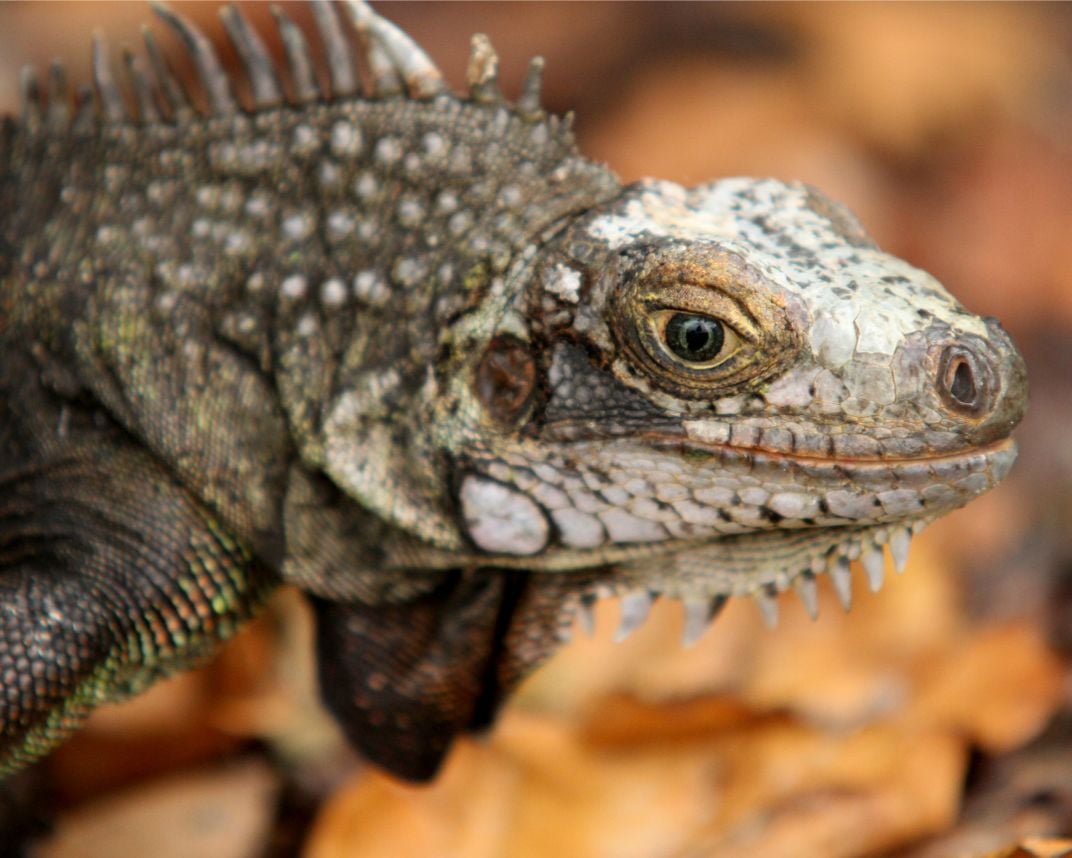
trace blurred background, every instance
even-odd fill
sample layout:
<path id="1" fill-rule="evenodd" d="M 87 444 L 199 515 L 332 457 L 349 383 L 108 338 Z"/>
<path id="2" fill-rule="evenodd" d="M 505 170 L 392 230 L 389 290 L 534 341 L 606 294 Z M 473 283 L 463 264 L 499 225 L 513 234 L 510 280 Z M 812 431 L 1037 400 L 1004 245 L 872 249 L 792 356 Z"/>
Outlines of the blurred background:
<path id="1" fill-rule="evenodd" d="M 856 607 L 846 616 L 827 589 L 815 624 L 791 595 L 782 597 L 780 628 L 770 633 L 750 603 L 732 604 L 696 648 L 680 649 L 680 607 L 665 603 L 627 643 L 611 644 L 618 606 L 601 602 L 595 638 L 580 636 L 525 685 L 488 738 L 461 743 L 434 787 L 413 790 L 369 770 L 350 754 L 314 701 L 307 614 L 299 596 L 286 592 L 208 667 L 168 681 L 131 703 L 100 710 L 86 729 L 33 774 L 38 789 L 18 813 L 38 833 L 35 856 L 99 856 L 488 856 L 905 856 L 1064 855 L 1072 829 L 1072 213 L 1072 6 L 1064 4 L 528 4 L 382 3 L 376 6 L 423 44 L 457 88 L 463 81 L 470 33 L 486 32 L 499 50 L 504 90 L 516 94 L 530 55 L 546 57 L 546 104 L 555 111 L 574 110 L 581 149 L 630 180 L 649 175 L 689 184 L 736 173 L 804 179 L 852 208 L 883 247 L 936 274 L 973 312 L 999 317 L 1028 359 L 1033 402 L 1020 432 L 1021 458 L 1007 484 L 917 536 L 907 572 L 873 596 L 856 570 Z M 89 38 L 94 27 L 106 32 L 116 56 L 154 16 L 143 3 L 8 3 L 0 4 L 0 112 L 17 112 L 17 69 L 62 57 L 74 82 L 88 81 Z M 215 3 L 172 3 L 223 44 Z M 267 5 L 243 7 L 279 52 Z M 305 26 L 309 10 L 282 3 Z"/>

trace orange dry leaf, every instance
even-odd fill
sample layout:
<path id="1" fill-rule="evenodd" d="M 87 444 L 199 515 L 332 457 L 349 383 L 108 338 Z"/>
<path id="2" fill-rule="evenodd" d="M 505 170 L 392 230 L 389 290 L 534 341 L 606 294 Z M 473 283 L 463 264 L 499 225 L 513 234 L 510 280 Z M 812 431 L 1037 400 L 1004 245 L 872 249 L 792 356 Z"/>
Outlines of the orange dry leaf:
<path id="1" fill-rule="evenodd" d="M 492 746 L 464 743 L 452 757 L 442 780 L 425 789 L 401 787 L 380 775 L 365 777 L 330 801 L 310 839 L 307 855 L 316 858 L 339 856 L 476 858 L 509 855 L 513 858 L 611 856 L 618 858 L 656 858 L 682 855 L 849 856 L 941 830 L 954 819 L 965 752 L 961 742 L 942 733 L 902 734 L 883 728 L 843 737 L 831 736 L 801 723 L 772 721 L 695 740 L 594 747 L 564 725 L 514 712 L 505 719 Z"/>
<path id="2" fill-rule="evenodd" d="M 984 857 L 987 858 L 1067 858 L 1072 855 L 1072 840 L 1064 839 L 1034 838 L 1028 838 L 1018 845 L 1000 851 Z"/>
<path id="3" fill-rule="evenodd" d="M 187 858 L 192 855 L 208 858 L 239 858 L 264 854 L 269 842 L 273 816 L 281 786 L 279 776 L 267 763 L 253 759 L 200 770 L 190 770 L 96 800 L 58 816 L 53 833 L 34 847 L 32 854 L 41 858 Z M 0 844 L 0 853 L 9 854 L 4 844 Z"/>
<path id="4" fill-rule="evenodd" d="M 1044 645 L 1035 626 L 1023 622 L 981 629 L 965 639 L 962 646 L 952 647 L 926 671 L 920 693 L 906 717 L 913 722 L 959 730 L 979 746 L 991 752 L 1009 751 L 1039 732 L 1062 697 L 1063 672 L 1060 662 Z"/>

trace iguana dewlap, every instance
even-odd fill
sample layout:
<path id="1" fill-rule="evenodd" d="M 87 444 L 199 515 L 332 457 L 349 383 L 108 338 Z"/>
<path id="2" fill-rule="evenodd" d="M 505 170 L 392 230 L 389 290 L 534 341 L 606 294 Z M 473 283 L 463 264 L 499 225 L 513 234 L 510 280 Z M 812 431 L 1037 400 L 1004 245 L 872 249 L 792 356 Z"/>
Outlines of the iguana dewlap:
<path id="1" fill-rule="evenodd" d="M 314 5 L 320 48 L 276 11 L 289 69 L 280 71 L 235 7 L 222 14 L 247 76 L 250 104 L 241 101 L 206 37 L 166 8 L 157 12 L 183 41 L 203 86 L 193 95 L 178 84 L 149 36 L 145 58 L 128 54 L 119 77 L 102 42 L 94 44 L 94 87 L 71 100 L 58 64 L 43 87 L 27 72 L 22 116 L 0 126 L 0 770 L 18 768 L 49 750 L 98 703 L 123 696 L 202 657 L 284 580 L 298 585 L 315 603 L 322 691 L 329 708 L 368 758 L 409 779 L 431 777 L 456 733 L 485 725 L 515 682 L 549 655 L 599 595 L 622 596 L 622 636 L 641 624 L 656 594 L 684 602 L 687 640 L 695 640 L 729 595 L 752 595 L 772 621 L 778 592 L 794 586 L 814 613 L 816 576 L 828 573 L 847 606 L 851 598 L 849 561 L 860 557 L 873 589 L 882 585 L 884 545 L 902 567 L 912 532 L 994 486 L 1011 467 L 1027 390 L 1023 360 L 998 322 L 970 314 L 929 275 L 877 249 L 851 214 L 804 184 L 734 177 L 688 189 L 659 180 L 627 185 L 577 152 L 568 122 L 542 110 L 536 61 L 515 104 L 501 96 L 491 44 L 474 36 L 466 96 L 451 95 L 434 65 L 403 33 L 362 4 Z M 313 57 L 323 55 L 331 86 L 321 87 Z"/>

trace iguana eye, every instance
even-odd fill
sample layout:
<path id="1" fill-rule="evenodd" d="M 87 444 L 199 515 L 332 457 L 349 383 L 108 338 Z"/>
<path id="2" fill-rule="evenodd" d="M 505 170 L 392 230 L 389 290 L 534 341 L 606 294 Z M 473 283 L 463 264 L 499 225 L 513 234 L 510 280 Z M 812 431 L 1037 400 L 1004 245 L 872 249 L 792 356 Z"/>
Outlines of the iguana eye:
<path id="1" fill-rule="evenodd" d="M 733 328 L 719 319 L 709 315 L 666 310 L 655 314 L 653 320 L 656 336 L 663 349 L 675 362 L 684 364 L 691 369 L 707 369 L 719 365 L 738 351 L 741 346 L 741 341 Z"/>
<path id="2" fill-rule="evenodd" d="M 665 393 L 676 399 L 706 402 L 759 387 L 794 359 L 803 343 L 797 314 L 789 315 L 790 304 L 735 254 L 714 244 L 662 244 L 633 246 L 593 282 L 596 288 L 608 288 L 607 322 L 620 348 L 619 370 L 649 394 Z"/>

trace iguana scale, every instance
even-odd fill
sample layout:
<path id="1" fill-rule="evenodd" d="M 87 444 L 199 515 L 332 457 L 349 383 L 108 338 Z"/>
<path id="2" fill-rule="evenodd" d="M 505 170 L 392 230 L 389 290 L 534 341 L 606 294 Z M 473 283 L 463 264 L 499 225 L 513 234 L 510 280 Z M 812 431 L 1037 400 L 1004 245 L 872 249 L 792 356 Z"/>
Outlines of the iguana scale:
<path id="1" fill-rule="evenodd" d="M 97 704 L 127 695 L 203 657 L 284 580 L 307 592 L 315 607 L 322 695 L 352 740 L 371 760 L 408 779 L 432 777 L 455 734 L 488 725 L 505 694 L 560 644 L 598 596 L 621 596 L 623 636 L 639 625 L 657 594 L 684 602 L 686 639 L 696 639 L 729 596 L 752 596 L 773 622 L 778 592 L 794 587 L 814 613 L 816 577 L 828 573 L 846 605 L 851 601 L 850 560 L 861 558 L 873 589 L 881 585 L 885 544 L 902 567 L 911 532 L 996 485 L 1016 456 L 1010 434 L 1026 407 L 1025 365 L 998 323 L 970 314 L 929 275 L 879 250 L 847 211 L 804 184 L 734 177 L 691 188 L 650 180 L 623 186 L 610 170 L 579 155 L 567 119 L 546 114 L 539 99 L 541 62 L 533 61 L 519 101 L 510 104 L 499 90 L 496 54 L 485 37 L 474 36 L 465 96 L 451 94 L 430 59 L 401 31 L 361 3 L 315 3 L 320 53 L 282 12 L 275 12 L 289 67 L 284 75 L 235 6 L 221 13 L 248 78 L 249 103 L 242 102 L 207 37 L 164 6 L 156 11 L 184 43 L 203 87 L 192 95 L 176 81 L 150 33 L 145 58 L 127 53 L 123 78 L 114 73 L 103 41 L 94 42 L 94 86 L 71 99 L 59 64 L 42 87 L 26 72 L 22 114 L 0 128 L 0 768 L 11 771 L 49 751 Z M 317 77 L 315 54 L 324 55 L 328 80 Z"/>

